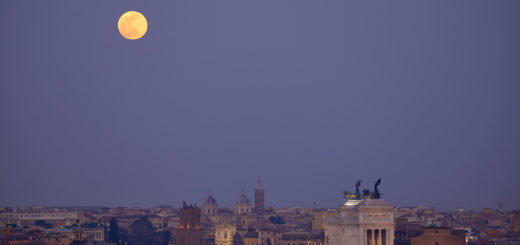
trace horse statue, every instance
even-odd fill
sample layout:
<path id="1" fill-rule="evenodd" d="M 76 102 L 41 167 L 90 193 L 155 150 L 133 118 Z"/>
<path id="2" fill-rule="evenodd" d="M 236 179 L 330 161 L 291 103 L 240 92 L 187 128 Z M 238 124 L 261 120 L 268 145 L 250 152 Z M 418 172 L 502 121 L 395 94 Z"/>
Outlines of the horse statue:
<path id="1" fill-rule="evenodd" d="M 355 185 L 356 189 L 355 197 L 356 195 L 356 200 L 361 200 L 361 194 L 359 190 L 359 186 L 361 185 L 361 180 L 358 180 Z"/>

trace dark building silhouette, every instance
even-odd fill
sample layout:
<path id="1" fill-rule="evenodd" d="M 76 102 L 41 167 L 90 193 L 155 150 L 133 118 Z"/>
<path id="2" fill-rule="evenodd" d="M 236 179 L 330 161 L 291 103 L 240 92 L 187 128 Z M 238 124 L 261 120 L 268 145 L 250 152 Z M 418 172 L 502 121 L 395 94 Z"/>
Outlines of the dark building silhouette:
<path id="1" fill-rule="evenodd" d="M 180 211 L 179 227 L 176 231 L 176 245 L 204 245 L 203 234 L 200 225 L 201 209 L 196 206 L 190 205 L 189 206 L 183 201 L 183 207 Z"/>
<path id="2" fill-rule="evenodd" d="M 513 213 L 513 218 L 512 220 L 513 228 L 515 232 L 519 232 L 520 230 L 520 210 L 514 210 Z"/>
<path id="3" fill-rule="evenodd" d="M 465 236 L 464 232 L 455 231 L 450 228 L 444 227 L 426 227 L 422 229 L 422 235 L 411 238 L 411 245 L 465 245 Z"/>
<path id="4" fill-rule="evenodd" d="M 395 245 L 410 245 L 410 241 L 408 231 L 408 220 L 405 216 L 401 216 L 396 219 L 395 242 Z"/>
<path id="5" fill-rule="evenodd" d="M 264 190 L 261 185 L 261 181 L 259 176 L 257 188 L 254 190 L 255 194 L 255 211 L 257 215 L 263 215 L 264 213 L 265 206 L 264 205 Z"/>

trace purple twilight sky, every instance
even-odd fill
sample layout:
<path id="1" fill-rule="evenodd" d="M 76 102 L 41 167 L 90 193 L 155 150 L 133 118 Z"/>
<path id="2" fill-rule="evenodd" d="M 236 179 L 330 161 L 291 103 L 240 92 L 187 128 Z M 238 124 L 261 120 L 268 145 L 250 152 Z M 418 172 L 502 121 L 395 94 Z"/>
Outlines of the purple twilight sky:
<path id="1" fill-rule="evenodd" d="M 382 178 L 383 198 L 395 205 L 426 205 L 453 211 L 460 205 L 467 209 L 495 208 L 497 202 L 503 201 L 506 209 L 520 209 L 520 187 L 520 0 L 416 0 L 376 1 L 321 0 L 115 1 L 29 1 L 1 0 L 0 9 L 0 206 L 29 205 L 62 205 L 153 206 L 161 204 L 180 205 L 183 200 L 200 204 L 211 190 L 221 206 L 231 206 L 243 189 L 251 200 L 258 176 L 262 177 L 266 195 L 266 205 L 278 207 L 291 205 L 311 207 L 314 201 L 321 207 L 334 207 L 343 202 L 342 190 L 352 189 L 356 180 L 363 179 L 362 188 L 371 188 L 376 178 Z M 118 17 L 128 10 L 141 11 L 149 21 L 148 33 L 141 39 L 133 41 L 122 38 L 117 29 Z"/>

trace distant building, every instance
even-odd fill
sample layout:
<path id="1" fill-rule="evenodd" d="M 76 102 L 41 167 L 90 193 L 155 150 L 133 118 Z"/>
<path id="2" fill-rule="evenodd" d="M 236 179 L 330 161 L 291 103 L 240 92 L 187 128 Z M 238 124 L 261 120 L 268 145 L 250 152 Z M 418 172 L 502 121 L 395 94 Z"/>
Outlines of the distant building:
<path id="1" fill-rule="evenodd" d="M 465 245 L 465 238 L 463 233 L 459 233 L 455 232 L 450 228 L 429 227 L 422 229 L 423 234 L 418 236 L 411 239 L 411 245 Z"/>
<path id="2" fill-rule="evenodd" d="M 259 228 L 261 229 L 257 229 L 258 235 L 258 245 L 277 245 L 273 242 L 275 242 L 275 234 L 274 230 L 266 228 Z"/>
<path id="3" fill-rule="evenodd" d="M 67 236 L 47 236 L 49 237 L 44 237 L 40 238 L 40 241 L 45 244 L 54 245 L 68 245 L 72 243 L 72 241 L 74 240 Z"/>
<path id="4" fill-rule="evenodd" d="M 339 214 L 335 217 L 326 217 L 324 226 L 325 228 L 325 245 L 394 245 L 394 225 L 396 208 L 382 199 L 369 199 L 367 200 L 349 200 L 343 205 L 339 207 Z"/>
<path id="5" fill-rule="evenodd" d="M 497 211 L 498 212 L 504 212 L 503 202 L 499 202 L 498 204 Z"/>
<path id="6" fill-rule="evenodd" d="M 218 213 L 218 206 L 217 202 L 213 196 L 212 197 L 211 192 L 209 192 L 207 197 L 202 206 L 202 214 L 205 215 L 217 215 Z"/>
<path id="7" fill-rule="evenodd" d="M 82 213 L 74 211 L 63 210 L 43 209 L 40 208 L 36 209 L 29 209 L 25 210 L 17 209 L 7 212 L 0 212 L 0 225 L 12 224 L 23 225 L 29 225 L 33 223 L 38 220 L 44 220 L 51 224 L 64 225 L 70 225 L 78 223 L 84 223 L 86 219 Z"/>
<path id="8" fill-rule="evenodd" d="M 306 232 L 284 232 L 282 235 L 282 245 L 323 245 L 324 243 L 324 237 L 323 233 L 319 234 L 313 234 Z"/>
<path id="9" fill-rule="evenodd" d="M 409 235 L 408 228 L 408 220 L 405 216 L 401 216 L 396 219 L 395 238 L 395 245 L 410 245 Z"/>
<path id="10" fill-rule="evenodd" d="M 244 192 L 242 192 L 238 200 L 236 201 L 234 209 L 234 213 L 238 215 L 245 214 L 251 214 L 251 204 L 248 198 L 246 197 Z"/>
<path id="11" fill-rule="evenodd" d="M 77 227 L 73 229 L 73 239 L 70 245 L 81 245 L 85 244 L 86 245 L 88 243 L 84 236 L 83 237 L 83 232 L 81 228 Z"/>
<path id="12" fill-rule="evenodd" d="M 222 224 L 227 224 L 235 226 L 237 230 L 247 230 L 250 224 L 254 224 L 257 220 L 257 216 L 252 214 L 253 210 L 251 203 L 247 197 L 244 192 L 242 192 L 232 209 L 223 208 L 219 209 L 216 199 L 210 193 L 204 201 L 202 208 L 202 212 L 201 223 L 203 228 L 212 229 L 215 225 Z"/>
<path id="13" fill-rule="evenodd" d="M 312 230 L 316 232 L 322 231 L 324 228 L 324 221 L 325 217 L 328 217 L 337 216 L 337 213 L 333 212 L 325 211 L 316 211 L 315 213 L 314 211 L 314 216 L 312 220 Z"/>
<path id="14" fill-rule="evenodd" d="M 236 227 L 232 225 L 228 224 L 220 224 L 216 226 L 215 227 L 215 245 L 233 245 L 233 238 L 236 233 Z"/>
<path id="15" fill-rule="evenodd" d="M 255 230 L 251 229 L 244 233 L 243 238 L 243 245 L 324 245 L 324 233 L 298 232 L 285 232 L 271 228 L 264 227 Z"/>
<path id="16" fill-rule="evenodd" d="M 481 218 L 484 220 L 489 220 L 492 216 L 493 211 L 492 210 L 491 208 L 484 208 L 482 212 L 482 214 Z"/>
<path id="17" fill-rule="evenodd" d="M 78 242 L 85 242 L 89 244 L 104 244 L 105 237 L 103 232 L 105 232 L 103 228 L 94 228 L 92 229 L 76 227 L 72 229 L 52 229 L 47 231 L 48 239 L 47 243 L 52 243 L 51 240 L 61 240 L 60 244 L 66 244 L 62 241 L 68 241 L 64 236 L 74 241 L 78 244 Z"/>
<path id="18" fill-rule="evenodd" d="M 165 228 L 167 224 L 165 221 L 164 217 L 162 217 L 155 215 L 148 215 L 147 217 L 150 223 L 153 225 L 154 229 L 161 230 Z"/>
<path id="19" fill-rule="evenodd" d="M 520 230 L 520 210 L 514 210 L 513 213 L 512 224 L 513 222 L 513 228 L 515 232 L 519 232 Z"/>
<path id="20" fill-rule="evenodd" d="M 255 190 L 254 189 L 255 197 L 255 212 L 258 216 L 262 216 L 264 213 L 265 206 L 264 205 L 264 189 L 262 188 L 261 181 L 260 177 L 259 177 L 257 186 Z"/>
<path id="21" fill-rule="evenodd" d="M 258 245 L 258 232 L 257 232 L 253 230 L 250 230 L 246 232 L 243 237 L 243 245 Z"/>
<path id="22" fill-rule="evenodd" d="M 188 205 L 184 201 L 183 207 L 180 211 L 179 227 L 176 231 L 176 245 L 203 245 L 204 242 L 203 235 L 200 225 L 201 209 L 196 206 Z"/>

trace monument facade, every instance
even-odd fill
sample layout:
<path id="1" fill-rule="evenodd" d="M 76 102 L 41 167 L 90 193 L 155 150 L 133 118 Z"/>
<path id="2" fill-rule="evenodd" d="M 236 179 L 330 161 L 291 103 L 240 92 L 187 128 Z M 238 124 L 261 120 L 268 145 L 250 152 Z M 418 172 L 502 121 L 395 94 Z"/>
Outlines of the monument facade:
<path id="1" fill-rule="evenodd" d="M 378 180 L 375 185 L 372 193 L 367 190 L 362 191 L 364 199 L 361 199 L 361 194 L 358 189 L 360 182 L 359 180 L 356 185 L 356 193 L 345 192 L 345 196 L 348 200 L 338 208 L 338 216 L 325 217 L 324 227 L 325 233 L 325 245 L 394 245 L 395 220 L 396 208 L 379 197 L 382 196 L 377 187 L 382 181 Z"/>

